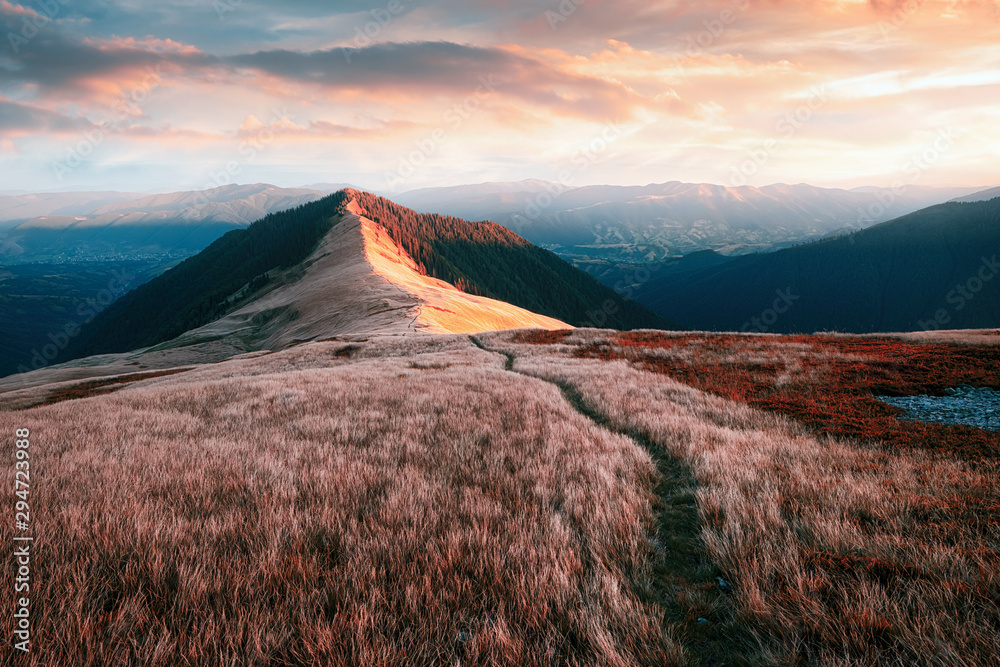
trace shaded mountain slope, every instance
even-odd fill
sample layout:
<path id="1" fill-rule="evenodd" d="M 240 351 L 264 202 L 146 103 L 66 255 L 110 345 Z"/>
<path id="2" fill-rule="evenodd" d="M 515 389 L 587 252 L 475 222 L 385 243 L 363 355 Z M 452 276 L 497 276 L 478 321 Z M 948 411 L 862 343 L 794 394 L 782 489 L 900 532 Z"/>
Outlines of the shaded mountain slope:
<path id="1" fill-rule="evenodd" d="M 900 331 L 939 328 L 975 328 L 1000 326 L 1000 280 L 996 261 L 1000 245 L 1000 200 L 971 203 L 949 203 L 931 207 L 861 232 L 767 254 L 741 257 L 722 265 L 654 279 L 639 288 L 635 298 L 663 316 L 697 329 L 767 331 L 786 333 L 834 330 L 857 332 Z"/>
<path id="2" fill-rule="evenodd" d="M 231 308 L 229 297 L 243 288 L 258 289 L 266 284 L 268 271 L 298 264 L 311 253 L 322 236 L 330 230 L 344 200 L 344 193 L 337 194 L 287 211 L 268 215 L 246 229 L 228 232 L 203 251 L 121 298 L 91 321 L 67 349 L 62 358 L 69 359 L 101 353 L 122 352 L 163 342 L 216 319 Z"/>

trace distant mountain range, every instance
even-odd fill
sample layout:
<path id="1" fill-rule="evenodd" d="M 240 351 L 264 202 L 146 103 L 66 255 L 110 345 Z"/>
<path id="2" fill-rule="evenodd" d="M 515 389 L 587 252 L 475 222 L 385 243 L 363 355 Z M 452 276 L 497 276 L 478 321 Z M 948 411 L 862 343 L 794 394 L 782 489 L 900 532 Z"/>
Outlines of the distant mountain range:
<path id="1" fill-rule="evenodd" d="M 806 185 L 775 185 L 757 188 L 671 182 L 638 187 L 594 186 L 571 188 L 538 179 L 511 183 L 494 183 L 414 190 L 394 197 L 397 202 L 423 212 L 448 214 L 465 219 L 495 221 L 538 245 L 581 264 L 591 261 L 645 263 L 665 260 L 708 249 L 730 256 L 772 250 L 868 226 L 934 204 L 971 194 L 973 189 L 907 187 L 899 191 L 862 188 L 855 190 L 824 189 Z M 350 186 L 318 182 L 302 188 L 281 188 L 266 184 L 230 185 L 208 190 L 159 194 L 108 192 L 56 193 L 0 196 L 0 264 L 126 260 L 137 259 L 178 260 L 198 252 L 227 231 L 244 227 L 267 214 L 307 203 Z"/>
<path id="2" fill-rule="evenodd" d="M 537 180 L 514 183 L 496 183 L 416 190 L 394 197 L 397 201 L 418 210 L 439 212 L 471 219 L 490 219 L 511 229 L 533 242 L 576 261 L 599 260 L 638 263 L 656 262 L 708 249 L 728 255 L 767 251 L 836 234 L 854 231 L 960 196 L 971 194 L 976 188 L 934 188 L 911 186 L 898 189 L 864 188 L 849 190 L 820 188 L 804 184 L 792 185 L 779 184 L 756 188 L 673 182 L 640 186 L 590 186 L 574 188 Z"/>
<path id="3" fill-rule="evenodd" d="M 40 216 L 82 216 L 103 205 L 143 196 L 139 194 L 109 191 L 105 192 L 79 192 L 30 194 L 26 193 L 0 195 L 0 229 L 8 228 Z"/>
<path id="4" fill-rule="evenodd" d="M 695 329 L 789 333 L 831 330 L 861 333 L 937 329 L 1000 327 L 1000 197 L 984 200 L 981 195 L 972 202 L 953 202 L 934 206 L 852 234 L 765 254 L 757 254 L 720 261 L 720 256 L 681 262 L 639 284 L 631 284 L 626 292 L 662 316 Z"/>
<path id="5" fill-rule="evenodd" d="M 182 258 L 198 252 L 227 231 L 245 227 L 263 216 L 316 200 L 326 195 L 322 190 L 280 188 L 264 184 L 230 185 L 210 190 L 147 195 L 123 199 L 115 193 L 73 193 L 81 199 L 73 205 L 68 195 L 37 195 L 6 198 L 11 208 L 5 215 L 9 216 L 46 211 L 7 229 L 0 241 L 0 263 L 87 261 L 143 257 Z"/>

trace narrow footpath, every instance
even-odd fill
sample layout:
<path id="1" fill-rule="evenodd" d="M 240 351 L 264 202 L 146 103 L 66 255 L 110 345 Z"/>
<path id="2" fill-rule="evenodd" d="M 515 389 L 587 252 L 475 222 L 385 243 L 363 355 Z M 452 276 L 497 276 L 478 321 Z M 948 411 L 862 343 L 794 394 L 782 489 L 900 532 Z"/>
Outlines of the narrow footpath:
<path id="1" fill-rule="evenodd" d="M 734 645 L 749 640 L 739 630 L 730 600 L 731 588 L 708 558 L 701 541 L 701 526 L 697 509 L 695 491 L 697 483 L 688 467 L 640 433 L 620 428 L 591 406 L 572 385 L 517 371 L 515 354 L 485 346 L 475 335 L 469 338 L 480 349 L 505 357 L 505 370 L 555 385 L 572 407 L 599 427 L 618 435 L 630 438 L 651 455 L 660 474 L 654 490 L 655 534 L 650 536 L 657 556 L 651 566 L 653 577 L 648 587 L 636 586 L 634 592 L 643 603 L 658 605 L 663 611 L 664 623 L 671 627 L 674 639 L 681 642 L 691 664 L 715 667 L 743 664 Z"/>

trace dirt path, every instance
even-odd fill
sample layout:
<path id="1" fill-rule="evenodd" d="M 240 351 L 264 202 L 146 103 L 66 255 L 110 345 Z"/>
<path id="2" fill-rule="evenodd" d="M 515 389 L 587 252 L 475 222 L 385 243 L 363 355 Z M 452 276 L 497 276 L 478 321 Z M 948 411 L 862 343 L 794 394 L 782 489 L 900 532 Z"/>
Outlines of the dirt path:
<path id="1" fill-rule="evenodd" d="M 661 476 L 654 489 L 655 534 L 650 536 L 658 557 L 652 565 L 653 578 L 646 586 L 635 585 L 635 592 L 642 602 L 657 604 L 663 611 L 663 621 L 672 628 L 671 636 L 682 643 L 692 665 L 718 666 L 740 664 L 739 658 L 734 662 L 734 644 L 737 640 L 728 584 L 708 558 L 701 541 L 701 527 L 695 497 L 696 482 L 689 468 L 639 432 L 619 428 L 586 401 L 572 385 L 515 370 L 516 356 L 509 352 L 490 348 L 474 336 L 469 336 L 472 343 L 481 349 L 505 357 L 505 370 L 547 382 L 557 387 L 570 405 L 601 428 L 631 439 L 651 455 Z"/>

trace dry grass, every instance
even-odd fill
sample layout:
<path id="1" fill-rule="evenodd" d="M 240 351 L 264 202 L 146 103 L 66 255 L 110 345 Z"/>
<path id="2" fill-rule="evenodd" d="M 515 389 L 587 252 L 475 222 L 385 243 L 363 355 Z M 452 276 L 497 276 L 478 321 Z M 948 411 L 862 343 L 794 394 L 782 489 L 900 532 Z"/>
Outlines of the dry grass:
<path id="1" fill-rule="evenodd" d="M 632 333 L 580 331 L 478 335 L 480 350 L 465 336 L 353 336 L 187 370 L 178 375 L 116 378 L 114 384 L 59 387 L 61 403 L 0 413 L 0 430 L 32 429 L 32 511 L 37 539 L 32 565 L 33 664 L 42 665 L 723 665 L 997 665 L 1000 652 L 1000 483 L 997 460 L 970 428 L 941 431 L 898 430 L 891 415 L 866 415 L 855 438 L 846 430 L 866 409 L 864 399 L 885 382 L 906 393 L 958 378 L 988 383 L 996 350 L 873 339 Z M 13 586 L 0 588 L 0 607 L 12 609 Z M 11 526 L 0 521 L 0 538 L 10 543 Z M 4 616 L 2 636 L 11 636 L 10 614 Z M 17 664 L 5 649 L 0 664 Z"/>
<path id="2" fill-rule="evenodd" d="M 886 334 L 866 334 L 858 336 L 843 334 L 827 334 L 831 336 L 868 337 L 883 337 L 887 336 L 917 342 L 942 343 L 946 342 L 973 345 L 1000 345 L 1000 329 L 980 329 L 976 330 L 948 330 L 926 331 Z"/>
<path id="3" fill-rule="evenodd" d="M 702 392 L 654 370 L 666 360 L 673 364 L 705 358 L 697 352 L 713 346 L 704 336 L 661 336 L 660 351 L 613 362 L 602 359 L 629 356 L 625 341 L 606 332 L 579 331 L 565 334 L 483 336 L 486 343 L 516 356 L 514 369 L 571 386 L 610 423 L 638 433 L 691 467 L 699 487 L 697 494 L 703 542 L 734 587 L 733 611 L 757 638 L 758 646 L 747 658 L 760 664 L 861 665 L 997 665 L 1000 652 L 1000 530 L 997 522 L 1000 488 L 995 458 L 962 460 L 949 450 L 894 447 L 823 435 L 783 416 Z M 744 350 L 727 349 L 743 356 L 743 366 L 764 361 L 780 367 L 729 383 L 778 384 L 784 370 L 802 383 L 804 375 L 793 364 L 817 359 L 795 339 L 749 336 Z M 855 355 L 833 350 L 822 364 L 856 363 Z M 711 370 L 690 362 L 686 373 L 672 376 L 711 374 Z M 741 373 L 739 365 L 730 368 L 731 376 Z"/>
<path id="4" fill-rule="evenodd" d="M 551 384 L 505 372 L 498 357 L 472 348 L 467 338 L 313 344 L 262 357 L 225 363 L 131 385 L 115 393 L 0 415 L 0 430 L 32 429 L 32 510 L 37 539 L 32 564 L 33 664 L 74 666 L 147 665 L 604 665 L 679 664 L 682 652 L 663 627 L 660 608 L 648 602 L 652 519 L 648 495 L 657 475 L 649 456 L 630 439 L 611 434 L 577 413 Z M 0 591 L 1 608 L 12 609 L 12 585 Z M 0 539 L 10 545 L 11 525 L 1 522 Z M 3 636 L 11 636 L 11 615 L 4 615 Z M 10 484 L 3 493 L 4 507 L 14 503 Z M 4 650 L 4 665 L 16 659 Z"/>

